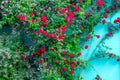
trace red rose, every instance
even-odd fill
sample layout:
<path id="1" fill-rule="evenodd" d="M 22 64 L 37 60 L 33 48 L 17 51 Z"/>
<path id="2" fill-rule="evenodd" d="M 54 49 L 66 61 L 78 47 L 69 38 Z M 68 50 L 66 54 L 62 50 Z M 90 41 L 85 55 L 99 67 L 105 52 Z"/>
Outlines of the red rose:
<path id="1" fill-rule="evenodd" d="M 37 56 L 41 56 L 41 50 L 39 48 L 37 51 L 36 49 L 36 54 Z"/>
<path id="2" fill-rule="evenodd" d="M 46 35 L 46 31 L 44 31 L 40 28 L 39 27 L 38 32 L 42 34 L 42 35 Z"/>
<path id="3" fill-rule="evenodd" d="M 42 54 L 43 53 L 45 52 L 45 48 L 42 48 L 40 49 Z"/>
<path id="4" fill-rule="evenodd" d="M 89 14 L 87 13 L 84 15 L 87 17 L 89 17 Z"/>
<path id="5" fill-rule="evenodd" d="M 33 19 L 32 20 L 31 22 L 34 23 L 37 21 Z"/>
<path id="6" fill-rule="evenodd" d="M 25 54 L 22 55 L 22 60 L 26 60 L 27 58 Z"/>
<path id="7" fill-rule="evenodd" d="M 71 65 L 70 63 L 70 67 L 73 68 L 76 66 L 72 63 Z"/>
<path id="8" fill-rule="evenodd" d="M 64 64 L 68 64 L 68 62 L 66 61 L 64 61 Z"/>
<path id="9" fill-rule="evenodd" d="M 40 21 L 42 22 L 46 22 L 47 20 L 46 16 L 42 15 L 44 16 L 41 16 Z"/>
<path id="10" fill-rule="evenodd" d="M 82 29 L 84 27 L 80 25 L 80 29 Z"/>
<path id="11" fill-rule="evenodd" d="M 21 20 L 26 20 L 26 16 L 18 15 L 18 19 Z"/>
<path id="12" fill-rule="evenodd" d="M 70 58 L 73 58 L 74 56 L 71 52 L 69 55 Z"/>
<path id="13" fill-rule="evenodd" d="M 118 63 L 120 60 L 120 58 L 117 58 Z"/>
<path id="14" fill-rule="evenodd" d="M 77 62 L 77 65 L 80 65 L 80 62 Z"/>
<path id="15" fill-rule="evenodd" d="M 74 74 L 74 70 L 70 70 L 70 74 Z"/>
<path id="16" fill-rule="evenodd" d="M 108 12 L 108 11 L 107 7 L 105 10 L 104 8 L 104 12 Z"/>
<path id="17" fill-rule="evenodd" d="M 61 14 L 64 14 L 67 10 L 68 12 L 68 8 L 66 8 L 68 7 L 64 8 L 61 10 Z"/>
<path id="18" fill-rule="evenodd" d="M 55 8 L 55 10 L 57 13 L 60 9 L 59 8 Z"/>
<path id="19" fill-rule="evenodd" d="M 87 46 L 86 44 L 85 49 L 88 49 L 88 45 Z"/>
<path id="20" fill-rule="evenodd" d="M 79 51 L 78 56 L 81 56 L 81 52 L 80 53 Z"/>
<path id="21" fill-rule="evenodd" d="M 80 11 L 79 7 L 75 6 L 77 7 L 74 7 L 74 12 L 79 12 Z"/>
<path id="22" fill-rule="evenodd" d="M 71 25 L 73 22 L 71 18 L 69 22 Z"/>
<path id="23" fill-rule="evenodd" d="M 114 9 L 117 7 L 113 6 L 111 8 L 112 10 L 116 10 Z"/>
<path id="24" fill-rule="evenodd" d="M 62 53 L 60 54 L 65 55 L 66 53 L 66 51 L 62 51 Z"/>
<path id="25" fill-rule="evenodd" d="M 96 36 L 99 40 L 100 36 L 100 35 L 96 35 Z"/>
<path id="26" fill-rule="evenodd" d="M 55 63 L 58 64 L 59 62 L 57 59 Z"/>
<path id="27" fill-rule="evenodd" d="M 48 36 L 49 39 L 52 38 L 53 34 L 49 33 Z"/>
<path id="28" fill-rule="evenodd" d="M 106 20 L 102 20 L 103 25 L 105 22 L 106 24 Z"/>
<path id="29" fill-rule="evenodd" d="M 34 15 L 34 13 L 32 11 L 30 14 L 30 17 L 33 17 Z"/>
<path id="30" fill-rule="evenodd" d="M 69 21 L 69 16 L 65 16 L 64 19 L 67 21 Z"/>
<path id="31" fill-rule="evenodd" d="M 34 30 L 33 35 L 36 36 L 37 34 L 36 30 L 35 32 Z"/>
<path id="32" fill-rule="evenodd" d="M 54 35 L 51 37 L 55 40 L 58 38 L 56 37 L 58 36 Z"/>
<path id="33" fill-rule="evenodd" d="M 96 3 L 98 7 L 102 7 L 103 5 L 103 4 L 102 0 L 96 0 Z"/>
<path id="34" fill-rule="evenodd" d="M 50 49 L 54 51 L 55 50 L 53 46 L 52 48 Z"/>
<path id="35" fill-rule="evenodd" d="M 104 18 L 108 18 L 108 14 L 104 14 Z"/>
<path id="36" fill-rule="evenodd" d="M 42 64 L 42 60 L 40 60 L 42 59 L 38 60 L 38 64 Z"/>
<path id="37" fill-rule="evenodd" d="M 89 35 L 85 37 L 87 38 L 86 39 L 88 40 L 92 37 Z"/>
<path id="38" fill-rule="evenodd" d="M 111 53 L 110 52 L 109 57 L 112 57 L 114 55 Z"/>
<path id="39" fill-rule="evenodd" d="M 112 35 L 109 31 L 107 35 L 108 36 L 112 36 Z"/>
<path id="40" fill-rule="evenodd" d="M 64 67 L 63 66 L 62 70 L 65 71 L 68 69 Z"/>
<path id="41" fill-rule="evenodd" d="M 60 27 L 60 32 L 65 33 L 66 29 L 66 27 Z"/>
<path id="42" fill-rule="evenodd" d="M 73 19 L 74 18 L 74 14 L 71 10 L 69 13 L 68 11 L 68 17 L 69 15 L 70 19 Z"/>

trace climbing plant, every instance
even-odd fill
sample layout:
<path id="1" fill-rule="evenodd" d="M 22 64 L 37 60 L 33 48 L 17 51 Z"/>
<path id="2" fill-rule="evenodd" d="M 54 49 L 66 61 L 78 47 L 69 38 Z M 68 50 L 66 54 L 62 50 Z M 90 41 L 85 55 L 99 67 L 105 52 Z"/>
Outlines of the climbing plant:
<path id="1" fill-rule="evenodd" d="M 81 73 L 79 76 L 75 76 L 75 71 L 76 71 L 80 68 L 85 69 L 89 63 L 89 61 L 94 60 L 94 59 L 103 57 L 114 58 L 118 61 L 120 61 L 120 57 L 119 56 L 109 52 L 106 52 L 106 49 L 112 49 L 104 44 L 104 42 L 107 39 L 111 38 L 114 34 L 116 32 L 119 30 L 119 27 L 115 27 L 111 22 L 107 22 L 106 19 L 110 16 L 114 15 L 114 13 L 116 13 L 120 6 L 119 0 L 111 0 L 111 5 L 107 5 L 109 2 L 106 0 L 9 0 L 11 1 L 6 0 L 2 0 L 0 6 L 1 6 L 0 15 L 2 15 L 0 19 L 0 27 L 3 28 L 6 24 L 10 26 L 12 28 L 12 32 L 8 35 L 2 34 L 1 45 L 2 45 L 1 49 L 6 48 L 10 49 L 9 50 L 9 55 L 12 55 L 11 61 L 5 59 L 5 60 L 1 59 L 6 62 L 1 63 L 2 67 L 0 67 L 0 70 L 4 68 L 3 66 L 7 64 L 15 67 L 12 67 L 8 68 L 6 74 L 4 75 L 0 75 L 1 80 L 7 79 L 22 80 L 72 80 L 75 78 L 78 80 L 82 80 L 83 78 Z M 108 32 L 105 36 L 96 47 L 89 59 L 86 60 L 82 59 L 82 50 L 88 50 L 89 52 L 90 44 L 84 44 L 87 42 L 91 40 L 92 40 L 95 36 L 97 40 L 101 38 L 99 34 L 95 34 L 94 31 L 94 27 L 99 23 L 109 26 L 108 27 Z M 113 23 L 120 25 L 120 17 L 116 18 Z M 95 79 L 97 80 L 101 80 L 102 79 L 99 74 L 97 74 Z M 16 59 L 15 55 L 18 55 L 17 62 L 16 60 L 14 64 L 14 58 Z M 15 74 L 11 73 L 12 69 Z M 105 48 L 102 51 L 101 48 Z M 96 51 L 97 49 L 100 49 L 96 52 Z M 8 37 L 3 37 L 6 36 Z M 11 77 L 9 76 L 12 75 Z M 13 77 L 16 76 L 18 77 Z"/>

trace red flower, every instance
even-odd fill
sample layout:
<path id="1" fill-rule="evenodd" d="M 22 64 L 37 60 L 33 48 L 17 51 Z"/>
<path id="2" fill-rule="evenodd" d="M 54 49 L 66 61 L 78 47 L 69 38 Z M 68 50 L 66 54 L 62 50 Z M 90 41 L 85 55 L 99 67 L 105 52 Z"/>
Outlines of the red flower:
<path id="1" fill-rule="evenodd" d="M 34 23 L 37 21 L 33 19 L 32 20 L 31 22 Z"/>
<path id="2" fill-rule="evenodd" d="M 22 60 L 26 60 L 27 58 L 25 54 L 22 55 Z"/>
<path id="3" fill-rule="evenodd" d="M 106 24 L 106 20 L 102 20 L 103 25 L 105 22 Z"/>
<path id="4" fill-rule="evenodd" d="M 112 36 L 112 35 L 109 31 L 107 35 L 108 36 Z"/>
<path id="5" fill-rule="evenodd" d="M 55 50 L 53 46 L 52 48 L 50 49 L 54 51 Z"/>
<path id="6" fill-rule="evenodd" d="M 49 33 L 48 36 L 49 39 L 52 38 L 53 34 Z"/>
<path id="7" fill-rule="evenodd" d="M 63 50 L 61 54 L 63 55 L 67 54 L 66 53 L 65 49 L 64 52 Z"/>
<path id="8" fill-rule="evenodd" d="M 62 26 L 61 28 L 60 26 L 60 32 L 64 33 L 66 31 L 66 27 Z"/>
<path id="9" fill-rule="evenodd" d="M 102 0 L 96 0 L 96 5 L 97 3 L 98 7 L 102 7 L 103 5 L 103 4 Z"/>
<path id="10" fill-rule="evenodd" d="M 118 63 L 120 60 L 120 58 L 117 58 Z"/>
<path id="11" fill-rule="evenodd" d="M 84 26 L 80 25 L 80 29 L 84 28 L 82 27 Z"/>
<path id="12" fill-rule="evenodd" d="M 34 15 L 34 13 L 32 11 L 30 14 L 30 17 L 33 17 Z"/>
<path id="13" fill-rule="evenodd" d="M 112 57 L 114 55 L 111 53 L 110 52 L 109 57 Z"/>
<path id="14" fill-rule="evenodd" d="M 42 15 L 44 16 L 41 16 L 40 21 L 42 22 L 46 22 L 47 20 L 46 16 Z"/>
<path id="15" fill-rule="evenodd" d="M 69 16 L 65 16 L 65 18 L 63 18 L 67 21 L 69 21 Z"/>
<path id="16" fill-rule="evenodd" d="M 72 24 L 73 22 L 71 18 L 69 23 Z"/>
<path id="17" fill-rule="evenodd" d="M 70 19 L 73 19 L 74 18 L 74 14 L 71 10 L 69 13 L 68 11 L 68 17 L 69 15 Z"/>
<path id="18" fill-rule="evenodd" d="M 55 63 L 58 64 L 59 62 L 57 59 Z"/>
<path id="19" fill-rule="evenodd" d="M 62 70 L 65 71 L 68 69 L 64 67 L 63 66 Z"/>
<path id="20" fill-rule="evenodd" d="M 77 65 L 80 65 L 80 62 L 78 60 Z"/>
<path id="21" fill-rule="evenodd" d="M 69 22 L 66 22 L 65 27 L 68 27 L 69 26 Z"/>
<path id="22" fill-rule="evenodd" d="M 32 58 L 33 58 L 33 54 L 30 54 L 29 57 Z"/>
<path id="23" fill-rule="evenodd" d="M 70 70 L 70 74 L 74 74 L 74 70 Z"/>
<path id="24" fill-rule="evenodd" d="M 26 16 L 18 15 L 18 19 L 21 20 L 26 20 Z"/>
<path id="25" fill-rule="evenodd" d="M 42 64 L 42 60 L 40 58 L 38 61 L 38 64 Z"/>
<path id="26" fill-rule="evenodd" d="M 96 35 L 96 36 L 99 40 L 100 36 L 100 35 Z"/>
<path id="27" fill-rule="evenodd" d="M 74 7 L 74 12 L 79 12 L 80 11 L 79 7 L 75 6 L 77 7 Z"/>
<path id="28" fill-rule="evenodd" d="M 104 18 L 108 18 L 108 14 L 104 14 Z"/>
<path id="29" fill-rule="evenodd" d="M 65 8 L 64 7 L 61 11 L 61 14 L 64 14 L 67 10 L 68 12 L 68 7 Z"/>
<path id="30" fill-rule="evenodd" d="M 35 32 L 34 30 L 33 35 L 36 36 L 37 34 L 36 30 Z"/>
<path id="31" fill-rule="evenodd" d="M 66 61 L 64 61 L 64 64 L 68 64 L 68 62 Z"/>
<path id="32" fill-rule="evenodd" d="M 70 63 L 70 67 L 73 68 L 76 66 L 72 63 L 71 65 Z"/>
<path id="33" fill-rule="evenodd" d="M 86 44 L 85 49 L 88 49 L 88 45 L 87 46 Z"/>
<path id="34" fill-rule="evenodd" d="M 87 38 L 86 39 L 88 40 L 92 37 L 89 35 L 85 37 Z"/>
<path id="35" fill-rule="evenodd" d="M 46 35 L 46 31 L 44 31 L 40 28 L 39 27 L 38 32 L 42 34 L 42 35 Z"/>
<path id="36" fill-rule="evenodd" d="M 108 11 L 107 7 L 106 9 L 104 9 L 105 12 L 109 12 Z"/>
<path id="37" fill-rule="evenodd" d="M 39 48 L 37 51 L 36 49 L 36 54 L 37 56 L 41 56 L 41 50 Z"/>
<path id="38" fill-rule="evenodd" d="M 54 35 L 51 37 L 55 40 L 58 38 L 56 37 L 58 36 Z"/>
<path id="39" fill-rule="evenodd" d="M 45 52 L 45 48 L 42 48 L 40 49 L 42 54 L 43 53 Z"/>
<path id="40" fill-rule="evenodd" d="M 74 61 L 71 61 L 70 64 L 74 64 Z"/>
<path id="41" fill-rule="evenodd" d="M 111 8 L 112 10 L 116 10 L 114 9 L 117 7 L 113 6 Z"/>
<path id="42" fill-rule="evenodd" d="M 78 56 L 81 56 L 82 53 L 80 52 L 79 51 Z"/>
<path id="43" fill-rule="evenodd" d="M 88 17 L 89 17 L 89 13 L 86 13 L 85 16 Z"/>
<path id="44" fill-rule="evenodd" d="M 70 58 L 73 58 L 74 56 L 71 52 L 69 55 Z"/>
<path id="45" fill-rule="evenodd" d="M 55 10 L 57 13 L 60 9 L 59 8 L 55 8 Z"/>

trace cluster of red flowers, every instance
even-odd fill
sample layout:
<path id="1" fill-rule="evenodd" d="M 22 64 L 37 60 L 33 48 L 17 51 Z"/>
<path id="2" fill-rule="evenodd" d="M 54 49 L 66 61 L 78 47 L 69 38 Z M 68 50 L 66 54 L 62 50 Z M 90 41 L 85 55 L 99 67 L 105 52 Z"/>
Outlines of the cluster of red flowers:
<path id="1" fill-rule="evenodd" d="M 45 52 L 45 48 L 41 48 L 37 50 L 36 49 L 36 54 L 37 56 L 41 56 L 41 54 Z"/>
<path id="2" fill-rule="evenodd" d="M 21 20 L 25 21 L 26 20 L 26 16 L 24 15 L 18 15 L 18 19 Z"/>
<path id="3" fill-rule="evenodd" d="M 114 23 L 120 23 L 120 17 L 118 17 L 118 18 L 114 20 Z"/>

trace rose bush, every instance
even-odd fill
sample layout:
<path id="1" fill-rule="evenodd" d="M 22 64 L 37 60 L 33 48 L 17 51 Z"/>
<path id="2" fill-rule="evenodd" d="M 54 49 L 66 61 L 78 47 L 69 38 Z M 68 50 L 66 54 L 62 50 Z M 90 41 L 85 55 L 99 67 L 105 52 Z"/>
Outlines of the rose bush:
<path id="1" fill-rule="evenodd" d="M 7 24 L 11 25 L 13 30 L 16 34 L 12 35 L 17 37 L 11 40 L 11 43 L 13 43 L 16 45 L 9 45 L 8 48 L 13 51 L 17 54 L 21 55 L 21 59 L 22 60 L 18 59 L 21 63 L 19 64 L 22 65 L 21 70 L 18 72 L 26 71 L 26 74 L 32 74 L 24 77 L 22 78 L 26 80 L 26 79 L 31 80 L 29 79 L 38 80 L 36 79 L 45 80 L 63 80 L 73 80 L 75 77 L 79 79 L 82 79 L 81 75 L 76 77 L 75 72 L 76 70 L 81 67 L 81 68 L 85 69 L 89 61 L 95 59 L 92 56 L 89 60 L 85 60 L 81 58 L 82 54 L 82 50 L 87 49 L 85 50 L 89 50 L 89 44 L 84 45 L 86 42 L 95 37 L 99 39 L 100 38 L 100 34 L 95 34 L 94 31 L 94 27 L 97 23 L 108 24 L 108 28 L 109 30 L 105 37 L 98 45 L 101 45 L 102 42 L 112 36 L 119 28 L 115 28 L 111 23 L 106 21 L 106 18 L 110 17 L 109 16 L 108 14 L 114 14 L 117 10 L 119 6 L 119 0 L 113 0 L 111 5 L 107 8 L 107 2 L 104 0 L 67 0 L 61 1 L 63 0 L 58 0 L 54 1 L 54 0 L 49 1 L 41 0 L 18 0 L 10 0 L 12 1 L 3 0 L 1 3 L 1 12 L 2 16 L 0 21 L 1 25 Z M 99 54 L 95 55 L 96 58 L 103 57 L 107 56 L 111 58 L 112 57 L 114 58 L 118 61 L 120 61 L 119 56 L 113 54 L 108 52 L 105 53 L 101 51 L 98 52 L 102 54 Z M 120 21 L 119 17 L 114 21 L 117 25 L 118 23 L 119 25 Z M 100 80 L 100 76 L 98 75 L 97 74 L 96 80 Z M 32 72 L 28 72 L 31 70 L 32 68 Z M 15 41 L 13 40 L 16 39 Z M 17 68 L 16 66 L 15 69 Z"/>

